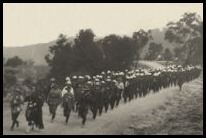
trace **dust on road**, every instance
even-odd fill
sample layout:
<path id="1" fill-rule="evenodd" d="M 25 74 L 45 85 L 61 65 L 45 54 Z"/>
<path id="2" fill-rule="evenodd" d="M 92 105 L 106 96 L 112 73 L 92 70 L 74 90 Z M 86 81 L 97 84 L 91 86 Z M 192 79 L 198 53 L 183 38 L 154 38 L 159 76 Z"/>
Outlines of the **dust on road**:
<path id="1" fill-rule="evenodd" d="M 36 130 L 36 131 L 30 133 L 31 135 L 42 134 L 42 135 L 49 134 L 54 135 L 77 134 L 81 134 L 104 135 L 108 134 L 117 135 L 121 134 L 125 135 L 142 134 L 146 135 L 149 134 L 203 134 L 203 78 L 201 77 L 191 82 L 183 85 L 182 91 L 179 91 L 178 87 L 172 87 L 168 89 L 164 89 L 157 93 L 151 93 L 144 98 L 139 98 L 134 100 L 129 103 L 125 104 L 122 103 L 119 107 L 105 114 L 105 113 L 94 121 L 92 117 L 91 113 L 89 113 L 85 128 L 81 128 L 81 119 L 77 117 L 77 113 L 72 113 L 67 127 L 64 123 L 63 111 L 60 106 L 57 111 L 57 116 L 54 123 L 51 123 L 50 120 L 51 116 L 49 114 L 47 105 L 43 107 L 45 129 L 41 131 Z M 10 111 L 8 106 L 4 105 L 3 114 L 3 135 L 13 135 L 26 134 L 25 131 L 27 126 L 27 122 L 25 120 L 24 112 L 21 113 L 20 119 L 20 128 L 18 128 L 14 131 L 9 130 L 11 122 L 10 117 Z"/>

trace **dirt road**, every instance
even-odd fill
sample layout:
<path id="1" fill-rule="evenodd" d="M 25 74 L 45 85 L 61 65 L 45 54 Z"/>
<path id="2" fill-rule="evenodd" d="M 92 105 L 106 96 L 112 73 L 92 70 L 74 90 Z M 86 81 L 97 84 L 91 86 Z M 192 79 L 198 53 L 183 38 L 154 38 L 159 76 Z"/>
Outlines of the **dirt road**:
<path id="1" fill-rule="evenodd" d="M 201 77 L 187 84 L 184 84 L 181 92 L 177 87 L 172 87 L 168 89 L 164 89 L 155 94 L 151 93 L 144 98 L 138 98 L 126 104 L 121 103 L 118 108 L 111 111 L 110 109 L 108 113 L 103 113 L 102 116 L 98 116 L 95 121 L 91 119 L 93 118 L 90 112 L 85 127 L 81 128 L 81 119 L 77 117 L 77 113 L 72 112 L 68 125 L 64 124 L 65 119 L 63 116 L 63 109 L 60 107 L 58 108 L 56 117 L 55 122 L 51 123 L 50 120 L 51 116 L 49 115 L 48 106 L 45 104 L 43 109 L 45 129 L 42 131 L 36 130 L 28 134 L 35 135 L 39 134 L 43 135 L 47 134 L 56 135 L 56 134 L 61 135 L 69 134 L 70 135 L 78 134 L 83 135 L 104 135 L 108 134 L 115 135 L 131 135 L 164 134 L 203 134 L 203 78 Z M 21 114 L 19 118 L 20 122 L 20 127 L 12 131 L 9 130 L 11 125 L 10 114 L 10 110 L 8 105 L 4 104 L 3 115 L 3 135 L 25 135 L 27 125 L 24 114 L 25 109 Z"/>
<path id="2" fill-rule="evenodd" d="M 36 130 L 36 131 L 29 133 L 32 134 L 53 134 L 51 135 L 60 134 L 95 134 L 99 135 L 103 134 L 111 134 L 115 135 L 122 134 L 184 134 L 203 134 L 203 90 L 202 77 L 190 83 L 184 85 L 182 91 L 179 91 L 178 88 L 174 88 L 166 89 L 162 90 L 158 93 L 153 94 L 153 92 L 144 98 L 139 98 L 130 102 L 131 103 L 123 104 L 123 103 L 117 108 L 112 111 L 110 110 L 106 115 L 105 112 L 102 116 L 98 117 L 95 121 L 91 119 L 91 113 L 89 114 L 87 123 L 85 127 L 81 129 L 81 120 L 77 117 L 76 113 L 72 113 L 69 124 L 66 126 L 64 123 L 64 119 L 62 113 L 62 108 L 58 107 L 57 117 L 54 123 L 50 123 L 50 118 L 47 105 L 44 106 L 44 118 L 45 130 L 41 131 Z M 20 119 L 20 128 L 18 128 L 13 132 L 9 130 L 10 124 L 11 124 L 10 117 L 10 112 L 9 108 L 4 105 L 3 121 L 3 134 L 25 134 L 26 126 L 27 126 L 25 120 L 24 113 L 21 114 Z"/>

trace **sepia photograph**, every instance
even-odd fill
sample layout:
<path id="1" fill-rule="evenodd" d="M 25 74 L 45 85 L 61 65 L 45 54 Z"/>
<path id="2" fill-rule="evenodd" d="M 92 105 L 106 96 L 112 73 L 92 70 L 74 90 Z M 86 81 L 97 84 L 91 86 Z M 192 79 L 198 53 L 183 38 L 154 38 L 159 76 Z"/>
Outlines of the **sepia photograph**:
<path id="1" fill-rule="evenodd" d="M 3 3 L 3 135 L 203 135 L 203 3 Z"/>

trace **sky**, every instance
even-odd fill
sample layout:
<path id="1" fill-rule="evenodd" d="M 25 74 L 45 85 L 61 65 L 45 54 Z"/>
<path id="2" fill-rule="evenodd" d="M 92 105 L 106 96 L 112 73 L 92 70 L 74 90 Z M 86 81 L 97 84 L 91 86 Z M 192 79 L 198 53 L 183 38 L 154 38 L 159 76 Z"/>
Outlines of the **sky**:
<path id="1" fill-rule="evenodd" d="M 183 3 L 185 4 L 177 3 L 132 3 L 128 4 L 122 3 L 117 4 L 107 3 L 102 4 L 94 3 L 60 3 L 32 3 L 34 4 L 28 3 L 3 3 L 3 46 L 22 46 L 31 44 L 42 43 L 46 43 L 53 40 L 57 39 L 59 34 L 61 33 L 65 34 L 69 37 L 76 36 L 80 29 L 84 29 L 91 28 L 97 37 L 103 37 L 110 34 L 126 35 L 130 35 L 134 32 L 140 29 L 148 30 L 149 29 L 158 28 L 162 29 L 170 21 L 176 21 L 180 19 L 182 15 L 186 12 L 195 12 L 200 15 L 203 20 L 203 3 Z"/>

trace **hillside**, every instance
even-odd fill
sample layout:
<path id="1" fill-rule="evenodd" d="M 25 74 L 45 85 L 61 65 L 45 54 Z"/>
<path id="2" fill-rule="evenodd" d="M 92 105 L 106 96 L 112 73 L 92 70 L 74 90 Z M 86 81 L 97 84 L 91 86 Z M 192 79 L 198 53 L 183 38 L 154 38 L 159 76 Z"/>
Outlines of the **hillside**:
<path id="1" fill-rule="evenodd" d="M 3 53 L 5 58 L 9 58 L 14 56 L 18 56 L 24 60 L 26 60 L 31 59 L 35 61 L 35 64 L 40 65 L 46 64 L 46 60 L 45 62 L 44 57 L 48 52 L 49 48 L 49 46 L 51 46 L 55 44 L 55 41 L 50 41 L 52 42 L 44 43 L 36 44 L 20 47 L 4 47 L 3 49 Z"/>
<path id="2" fill-rule="evenodd" d="M 55 44 L 55 40 L 47 43 L 42 43 L 25 46 L 19 47 L 3 47 L 3 51 L 4 55 L 5 58 L 9 58 L 14 56 L 18 56 L 24 60 L 32 59 L 34 60 L 36 65 L 45 65 L 46 63 L 44 56 L 48 53 L 49 47 Z M 158 29 L 153 29 L 152 31 L 153 39 L 151 42 L 159 43 L 163 43 L 162 44 L 164 48 L 169 47 L 172 49 L 172 45 L 165 41 L 164 40 L 164 30 L 162 31 Z M 143 58 L 145 55 L 149 46 L 149 43 L 148 45 L 144 47 L 141 53 L 140 57 Z M 72 40 L 72 38 L 70 38 L 68 39 Z M 98 40 L 98 38 L 95 39 Z"/>
<path id="3" fill-rule="evenodd" d="M 143 49 L 140 56 L 142 58 L 144 58 L 145 54 L 146 54 L 149 47 L 149 44 L 150 42 L 161 43 L 163 47 L 163 49 L 169 48 L 172 52 L 174 47 L 175 46 L 173 46 L 168 42 L 164 40 L 164 34 L 166 30 L 164 28 L 163 30 L 157 29 L 152 29 L 152 32 L 153 40 L 150 41 Z"/>

